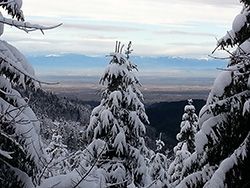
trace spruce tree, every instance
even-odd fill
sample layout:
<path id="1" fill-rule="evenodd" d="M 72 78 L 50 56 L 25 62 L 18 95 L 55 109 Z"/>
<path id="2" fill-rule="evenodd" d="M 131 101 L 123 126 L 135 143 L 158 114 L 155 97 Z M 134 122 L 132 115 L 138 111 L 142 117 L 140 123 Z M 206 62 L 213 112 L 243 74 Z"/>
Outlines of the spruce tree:
<path id="1" fill-rule="evenodd" d="M 146 164 L 145 160 L 145 156 L 148 151 L 145 145 L 143 136 L 145 133 L 145 128 L 144 123 L 149 124 L 143 103 L 143 96 L 139 89 L 140 83 L 133 71 L 137 70 L 137 66 L 131 62 L 130 55 L 132 51 L 130 42 L 124 54 L 123 51 L 124 46 L 117 42 L 115 52 L 110 54 L 111 60 L 104 73 L 100 81 L 104 88 L 102 92 L 102 99 L 100 105 L 95 108 L 92 113 L 87 131 L 88 133 L 88 137 L 91 141 L 85 152 L 86 156 L 85 166 L 90 166 L 96 161 L 96 168 L 101 169 L 105 177 L 105 181 L 103 186 L 116 187 L 141 187 L 145 186 L 149 183 Z"/>
<path id="2" fill-rule="evenodd" d="M 180 126 L 181 130 L 180 133 L 178 133 L 176 137 L 178 141 L 182 143 L 182 144 L 185 143 L 187 144 L 187 150 L 191 153 L 193 153 L 195 148 L 194 141 L 195 143 L 194 136 L 198 129 L 198 117 L 195 112 L 195 108 L 193 104 L 193 100 L 191 99 L 188 100 L 188 105 L 185 106 L 181 124 Z"/>
<path id="3" fill-rule="evenodd" d="M 40 128 L 39 122 L 34 113 L 28 105 L 29 99 L 24 97 L 18 92 L 17 88 L 21 88 L 23 89 L 30 88 L 34 89 L 38 87 L 41 82 L 35 77 L 33 68 L 28 63 L 24 56 L 14 47 L 6 42 L 7 41 L 0 40 L 0 187 L 8 188 L 9 187 L 32 187 L 40 183 L 40 179 L 37 175 L 45 164 L 43 152 L 39 134 Z M 0 7 L 7 10 L 7 13 L 12 16 L 12 19 L 3 17 L 0 12 L 0 37 L 3 33 L 5 24 L 10 25 L 27 32 L 36 30 L 38 29 L 42 31 L 54 27 L 45 27 L 24 22 L 24 17 L 21 9 L 22 5 L 22 0 L 13 0 L 9 1 L 5 0 L 0 0 Z"/>
<path id="4" fill-rule="evenodd" d="M 194 138 L 198 128 L 198 117 L 195 113 L 195 108 L 193 105 L 193 100 L 189 99 L 187 104 L 184 108 L 184 113 L 182 119 L 181 126 L 180 124 L 181 131 L 177 135 L 176 137 L 178 141 L 177 147 L 176 145 L 174 149 L 175 158 L 173 162 L 171 163 L 168 171 L 169 177 L 169 181 L 171 186 L 174 187 L 181 181 L 183 177 L 182 170 L 185 164 L 184 164 L 186 159 L 194 152 L 195 146 L 195 142 Z"/>
<path id="5" fill-rule="evenodd" d="M 249 180 L 250 176 L 249 172 L 250 168 L 250 139 L 250 91 L 249 93 L 250 85 L 250 42 L 249 21 L 250 13 L 249 9 L 250 1 L 242 0 L 244 4 L 243 9 L 240 14 L 235 17 L 232 26 L 232 30 L 228 32 L 223 38 L 218 41 L 218 47 L 229 52 L 229 46 L 236 46 L 236 50 L 232 53 L 230 51 L 230 60 L 227 68 L 223 69 L 215 81 L 206 103 L 199 115 L 199 124 L 200 130 L 195 137 L 195 142 L 196 150 L 186 161 L 185 169 L 183 167 L 183 172 L 186 176 L 182 182 L 177 186 L 181 188 L 186 187 L 204 187 L 211 188 L 228 187 L 241 188 L 250 186 Z"/>

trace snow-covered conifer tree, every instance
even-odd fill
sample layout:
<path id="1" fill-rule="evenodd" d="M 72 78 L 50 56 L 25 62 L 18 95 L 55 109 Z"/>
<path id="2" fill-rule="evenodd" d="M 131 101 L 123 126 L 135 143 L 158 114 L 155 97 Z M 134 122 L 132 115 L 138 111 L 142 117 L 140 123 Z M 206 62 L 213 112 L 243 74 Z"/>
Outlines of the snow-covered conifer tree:
<path id="1" fill-rule="evenodd" d="M 218 46 L 227 51 L 229 46 L 236 46 L 236 50 L 232 53 L 230 53 L 231 59 L 227 68 L 223 69 L 215 81 L 206 103 L 200 112 L 199 117 L 199 124 L 200 130 L 195 136 L 195 142 L 196 150 L 186 161 L 183 171 L 185 177 L 182 182 L 178 185 L 179 188 L 188 187 L 202 187 L 211 188 L 228 187 L 241 188 L 250 186 L 249 182 L 250 176 L 249 172 L 250 168 L 250 125 L 250 76 L 250 34 L 249 30 L 250 4 L 249 0 L 242 0 L 244 7 L 240 14 L 235 17 L 232 26 L 232 30 L 228 32 L 223 38 L 218 41 Z"/>
<path id="2" fill-rule="evenodd" d="M 144 140 L 145 128 L 144 123 L 149 123 L 145 111 L 143 103 L 143 96 L 139 89 L 140 85 L 139 81 L 133 71 L 138 69 L 130 60 L 130 55 L 132 51 L 130 42 L 124 54 L 123 53 L 123 47 L 125 47 L 118 42 L 116 46 L 115 52 L 110 54 L 111 60 L 99 82 L 105 87 L 102 93 L 102 99 L 100 105 L 95 108 L 92 112 L 90 123 L 87 130 L 88 136 L 91 141 L 85 152 L 87 154 L 86 159 L 87 162 L 90 167 L 96 160 L 96 167 L 104 172 L 105 181 L 103 186 L 116 187 L 141 187 L 145 186 L 149 183 L 146 164 L 145 161 L 145 153 L 148 152 Z"/>
<path id="3" fill-rule="evenodd" d="M 195 113 L 195 108 L 193 105 L 193 100 L 191 99 L 188 100 L 188 105 L 185 106 L 181 124 L 180 126 L 181 130 L 180 133 L 178 133 L 176 137 L 178 141 L 182 143 L 182 144 L 185 143 L 187 144 L 187 148 L 190 153 L 194 153 L 193 152 L 195 148 L 194 143 L 195 142 L 194 137 L 198 129 L 198 117 Z"/>
<path id="4" fill-rule="evenodd" d="M 52 136 L 52 140 L 51 142 L 46 149 L 45 149 L 49 157 L 49 161 L 50 161 L 45 173 L 44 174 L 45 178 L 46 178 L 62 174 L 65 174 L 69 172 L 70 170 L 70 165 L 68 159 L 69 153 L 67 149 L 67 146 L 62 143 L 62 137 L 59 132 L 58 129 Z"/>
<path id="5" fill-rule="evenodd" d="M 167 157 L 169 157 L 162 154 L 164 153 L 163 148 L 165 145 L 165 144 L 161 139 L 161 132 L 159 137 L 160 138 L 156 140 L 156 145 L 157 147 L 156 152 L 151 158 L 149 172 L 154 182 L 151 187 L 153 188 L 153 187 L 157 188 L 159 187 L 164 188 L 162 187 L 167 187 L 168 183 L 167 170 L 169 164 L 168 163 L 169 161 Z"/>
<path id="6" fill-rule="evenodd" d="M 182 179 L 183 176 L 182 171 L 182 170 L 184 166 L 184 161 L 191 155 L 187 147 L 187 143 L 183 143 L 179 142 L 177 146 L 174 147 L 174 154 L 175 158 L 174 159 L 169 166 L 168 173 L 168 179 L 170 187 L 176 187 Z"/>
<path id="7" fill-rule="evenodd" d="M 194 152 L 195 146 L 194 147 L 195 139 L 194 141 L 195 134 L 198 128 L 198 117 L 195 113 L 195 108 L 193 105 L 193 100 L 189 99 L 187 104 L 184 108 L 184 113 L 182 119 L 182 121 L 180 126 L 181 130 L 180 133 L 178 133 L 176 137 L 179 142 L 178 143 L 176 147 L 175 145 L 174 151 L 175 157 L 174 161 L 170 164 L 170 167 L 168 171 L 169 175 L 169 179 L 171 186 L 175 187 L 181 180 L 183 176 L 182 171 L 184 165 L 185 159 L 186 159 Z"/>
<path id="8" fill-rule="evenodd" d="M 24 56 L 14 47 L 6 42 L 7 41 L 0 40 L 0 187 L 8 188 L 9 187 L 32 187 L 37 184 L 39 184 L 39 179 L 37 175 L 44 163 L 43 153 L 40 141 L 39 131 L 40 131 L 39 123 L 35 115 L 28 105 L 28 98 L 23 98 L 15 88 L 21 87 L 24 88 L 35 88 L 39 86 L 39 82 L 34 75 L 34 70 L 27 62 Z M 11 25 L 26 32 L 33 31 L 38 29 L 42 31 L 54 27 L 46 27 L 38 25 L 34 25 L 24 21 L 24 17 L 21 8 L 22 4 L 22 0 L 0 0 L 0 6 L 8 12 L 14 19 L 4 18 L 0 12 L 0 37 L 3 33 L 4 29 L 4 24 Z"/>
<path id="9" fill-rule="evenodd" d="M 156 140 L 156 152 L 162 152 L 163 148 L 164 148 L 165 144 L 161 139 L 162 135 L 162 133 L 160 133 L 159 139 Z"/>

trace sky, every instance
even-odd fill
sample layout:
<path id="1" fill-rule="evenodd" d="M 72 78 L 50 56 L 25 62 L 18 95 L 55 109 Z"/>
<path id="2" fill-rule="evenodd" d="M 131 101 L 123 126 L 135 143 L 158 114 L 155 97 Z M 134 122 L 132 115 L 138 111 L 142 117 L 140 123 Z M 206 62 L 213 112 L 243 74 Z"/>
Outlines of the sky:
<path id="1" fill-rule="evenodd" d="M 46 25 L 51 25 L 63 23 L 61 27 L 53 30 L 45 31 L 45 35 L 38 31 L 27 34 L 17 29 L 6 26 L 3 38 L 15 46 L 26 55 L 42 55 L 69 53 L 90 55 L 94 56 L 107 54 L 113 51 L 116 39 L 124 43 L 133 42 L 135 55 L 148 56 L 173 56 L 199 58 L 204 58 L 213 51 L 216 45 L 216 38 L 222 37 L 231 27 L 232 20 L 240 12 L 241 8 L 238 0 L 122 0 L 72 0 L 68 1 L 64 0 L 23 0 L 23 4 L 22 9 L 28 22 Z"/>

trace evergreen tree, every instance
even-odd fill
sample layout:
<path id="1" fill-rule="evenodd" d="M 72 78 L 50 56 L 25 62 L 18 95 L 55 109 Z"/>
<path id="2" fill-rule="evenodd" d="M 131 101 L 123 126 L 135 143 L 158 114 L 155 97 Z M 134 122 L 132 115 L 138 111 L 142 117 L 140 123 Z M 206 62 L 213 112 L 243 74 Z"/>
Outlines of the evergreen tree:
<path id="1" fill-rule="evenodd" d="M 223 70 L 216 79 L 208 98 L 206 104 L 202 109 L 199 115 L 199 124 L 200 130 L 195 136 L 195 142 L 196 150 L 186 161 L 185 169 L 183 167 L 183 172 L 186 176 L 178 186 L 179 188 L 188 187 L 204 187 L 211 188 L 228 187 L 241 188 L 250 186 L 249 180 L 250 176 L 249 172 L 250 168 L 250 139 L 250 94 L 249 90 L 250 86 L 250 41 L 249 23 L 250 11 L 250 1 L 242 0 L 244 7 L 240 14 L 236 16 L 233 22 L 232 29 L 218 42 L 218 46 L 227 51 L 229 46 L 236 46 L 236 50 L 231 54 L 231 59 L 227 68 Z"/>
<path id="2" fill-rule="evenodd" d="M 168 171 L 169 175 L 169 180 L 172 187 L 175 187 L 180 182 L 183 177 L 182 170 L 183 169 L 185 160 L 194 152 L 195 146 L 194 144 L 195 142 L 194 138 L 198 128 L 198 117 L 195 113 L 195 108 L 193 105 L 193 101 L 194 100 L 190 99 L 188 101 L 188 105 L 185 106 L 181 124 L 180 126 L 181 130 L 180 133 L 178 133 L 176 137 L 178 141 L 179 141 L 177 145 L 174 149 L 175 158 L 173 162 L 170 165 L 170 167 Z"/>
<path id="3" fill-rule="evenodd" d="M 198 129 L 198 117 L 195 113 L 195 108 L 193 105 L 193 100 L 191 99 L 188 100 L 188 105 L 185 106 L 181 124 L 180 126 L 181 130 L 180 133 L 178 133 L 176 137 L 179 142 L 181 142 L 181 146 L 184 143 L 188 144 L 187 145 L 187 150 L 191 153 L 193 153 L 195 148 L 195 146 L 194 141 L 195 143 L 194 136 Z"/>
<path id="4" fill-rule="evenodd" d="M 156 152 L 159 153 L 157 152 L 162 153 L 163 151 L 163 147 L 164 149 L 165 143 L 161 140 L 162 134 L 161 132 L 158 140 L 156 140 Z"/>
<path id="5" fill-rule="evenodd" d="M 44 176 L 46 178 L 59 175 L 61 174 L 65 174 L 69 172 L 70 172 L 70 164 L 68 160 L 69 154 L 68 150 L 67 149 L 67 145 L 64 145 L 62 142 L 62 137 L 59 131 L 58 128 L 52 136 L 52 140 L 51 142 L 45 150 L 47 153 L 49 157 L 48 161 L 50 161 L 45 173 Z"/>
<path id="6" fill-rule="evenodd" d="M 28 64 L 25 58 L 16 48 L 4 41 L 0 40 L 0 170 L 0 187 L 8 188 L 9 187 L 32 187 L 39 184 L 40 179 L 36 176 L 45 163 L 39 135 L 40 128 L 39 123 L 35 115 L 28 105 L 29 99 L 27 98 L 23 98 L 16 88 L 37 88 L 40 82 L 35 78 L 33 68 Z M 3 33 L 4 29 L 4 24 L 10 25 L 27 32 L 39 29 L 40 30 L 49 29 L 54 27 L 45 27 L 24 22 L 24 17 L 21 8 L 22 4 L 22 0 L 13 0 L 9 1 L 5 0 L 0 0 L 0 6 L 7 10 L 8 14 L 12 16 L 14 19 L 4 18 L 0 12 L 0 37 Z"/>
<path id="7" fill-rule="evenodd" d="M 165 145 L 165 144 L 161 139 L 161 132 L 158 140 L 156 140 L 156 145 L 157 147 L 156 152 L 151 158 L 149 172 L 150 176 L 151 176 L 154 183 L 151 187 L 153 188 L 153 187 L 157 188 L 159 187 L 164 188 L 162 187 L 167 187 L 168 184 L 167 179 L 168 181 L 167 173 L 167 169 L 169 165 L 169 161 L 168 156 L 164 155 L 164 151 L 163 148 Z"/>
<path id="8" fill-rule="evenodd" d="M 85 166 L 91 166 L 96 162 L 95 166 L 103 172 L 105 177 L 105 181 L 103 186 L 116 187 L 141 187 L 145 186 L 149 183 L 146 164 L 145 160 L 145 156 L 148 151 L 145 145 L 143 136 L 145 133 L 145 128 L 144 123 L 149 123 L 145 111 L 143 103 L 143 96 L 139 89 L 140 84 L 133 70 L 137 70 L 136 65 L 130 61 L 130 55 L 132 51 L 130 42 L 124 55 L 123 52 L 123 45 L 117 42 L 115 53 L 110 54 L 111 58 L 112 58 L 101 79 L 100 82 L 104 87 L 102 94 L 102 99 L 100 105 L 95 108 L 92 113 L 87 131 L 88 133 L 88 138 L 92 141 L 85 151 L 86 155 Z"/>

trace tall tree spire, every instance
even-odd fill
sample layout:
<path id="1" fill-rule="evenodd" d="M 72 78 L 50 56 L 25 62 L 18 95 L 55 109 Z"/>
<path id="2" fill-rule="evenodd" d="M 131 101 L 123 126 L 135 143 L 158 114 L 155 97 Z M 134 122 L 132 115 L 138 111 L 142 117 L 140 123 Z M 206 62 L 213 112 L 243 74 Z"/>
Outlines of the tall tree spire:
<path id="1" fill-rule="evenodd" d="M 99 156 L 99 161 L 96 166 L 105 171 L 106 183 L 108 186 L 115 187 L 124 187 L 134 185 L 137 187 L 141 187 L 145 186 L 149 183 L 145 160 L 145 153 L 148 152 L 144 140 L 145 128 L 144 123 L 149 124 L 143 103 L 143 96 L 139 89 L 140 85 L 139 81 L 135 75 L 133 70 L 137 70 L 137 66 L 131 62 L 130 55 L 132 51 L 130 42 L 124 54 L 123 51 L 124 46 L 119 42 L 116 42 L 115 52 L 110 54 L 111 60 L 104 73 L 100 81 L 104 88 L 102 92 L 102 99 L 100 105 L 93 110 L 91 117 L 89 126 L 87 130 L 89 138 L 91 142 L 87 149 L 92 154 L 87 157 L 90 160 Z M 98 148 L 105 147 L 101 154 Z"/>

